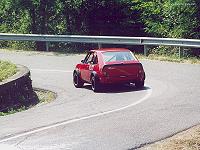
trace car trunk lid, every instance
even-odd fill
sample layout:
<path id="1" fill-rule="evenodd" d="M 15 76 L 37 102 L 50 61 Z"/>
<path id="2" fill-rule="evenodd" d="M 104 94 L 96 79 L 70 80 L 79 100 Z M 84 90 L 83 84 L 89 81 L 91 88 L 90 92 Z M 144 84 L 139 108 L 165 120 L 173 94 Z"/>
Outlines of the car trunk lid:
<path id="1" fill-rule="evenodd" d="M 103 68 L 103 73 L 105 76 L 114 77 L 118 77 L 123 78 L 137 76 L 138 73 L 141 69 L 143 72 L 142 64 L 137 61 L 135 62 L 130 62 L 132 63 L 128 62 L 114 63 L 111 64 L 107 63 Z"/>

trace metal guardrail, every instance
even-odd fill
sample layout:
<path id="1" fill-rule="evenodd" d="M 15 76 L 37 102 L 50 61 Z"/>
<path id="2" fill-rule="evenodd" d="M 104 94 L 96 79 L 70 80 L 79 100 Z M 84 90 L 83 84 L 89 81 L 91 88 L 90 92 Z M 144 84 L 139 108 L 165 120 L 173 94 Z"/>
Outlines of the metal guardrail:
<path id="1" fill-rule="evenodd" d="M 148 49 L 148 45 L 157 45 L 170 46 L 187 47 L 191 47 L 196 48 L 200 47 L 200 40 L 196 39 L 185 39 L 167 38 L 163 38 L 143 37 L 130 37 L 110 36 L 92 36 L 72 35 L 48 35 L 28 34 L 14 34 L 0 33 L 0 40 L 8 41 L 12 40 L 17 41 L 42 41 L 46 42 L 46 50 L 48 51 L 49 48 L 48 43 L 51 42 L 69 42 L 88 43 L 108 44 L 115 44 L 134 45 L 144 45 L 144 51 L 145 55 L 147 55 Z"/>

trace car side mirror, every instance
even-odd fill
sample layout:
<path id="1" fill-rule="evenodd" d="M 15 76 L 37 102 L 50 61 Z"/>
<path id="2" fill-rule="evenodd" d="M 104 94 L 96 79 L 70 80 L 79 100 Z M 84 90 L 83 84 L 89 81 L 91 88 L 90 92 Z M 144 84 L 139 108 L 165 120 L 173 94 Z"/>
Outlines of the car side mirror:
<path id="1" fill-rule="evenodd" d="M 81 63 L 84 63 L 84 60 L 81 60 Z"/>

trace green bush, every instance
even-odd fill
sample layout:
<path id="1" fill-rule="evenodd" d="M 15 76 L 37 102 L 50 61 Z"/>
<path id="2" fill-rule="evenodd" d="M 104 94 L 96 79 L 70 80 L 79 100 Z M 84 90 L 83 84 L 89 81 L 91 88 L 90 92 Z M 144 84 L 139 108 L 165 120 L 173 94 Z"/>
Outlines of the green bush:
<path id="1" fill-rule="evenodd" d="M 150 50 L 151 55 L 152 54 L 160 55 L 173 56 L 178 56 L 179 51 L 179 47 L 167 46 L 160 46 L 152 48 Z"/>
<path id="2" fill-rule="evenodd" d="M 179 58 L 179 51 L 180 47 L 170 46 L 156 46 L 158 47 L 153 46 L 155 47 L 150 47 L 149 52 L 149 54 L 158 55 L 164 56 L 168 56 L 176 58 Z M 184 58 L 197 58 L 197 60 L 200 56 L 200 52 L 199 49 L 189 48 L 180 48 L 182 49 L 181 52 L 181 57 Z"/>

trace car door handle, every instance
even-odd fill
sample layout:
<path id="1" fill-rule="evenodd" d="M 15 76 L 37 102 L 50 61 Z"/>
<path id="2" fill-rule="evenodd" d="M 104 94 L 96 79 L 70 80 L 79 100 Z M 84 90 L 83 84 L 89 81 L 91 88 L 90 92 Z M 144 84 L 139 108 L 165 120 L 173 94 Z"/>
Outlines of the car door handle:
<path id="1" fill-rule="evenodd" d="M 90 66 L 89 69 L 90 71 L 93 70 L 93 66 Z"/>

